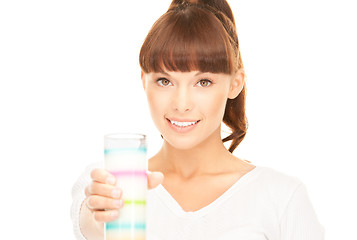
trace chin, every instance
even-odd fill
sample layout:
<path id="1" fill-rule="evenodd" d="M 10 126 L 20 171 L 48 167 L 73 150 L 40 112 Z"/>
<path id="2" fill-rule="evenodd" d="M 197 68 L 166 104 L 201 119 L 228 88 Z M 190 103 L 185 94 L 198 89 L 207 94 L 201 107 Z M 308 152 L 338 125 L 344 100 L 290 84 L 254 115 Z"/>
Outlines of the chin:
<path id="1" fill-rule="evenodd" d="M 196 140 L 191 136 L 192 137 L 183 138 L 179 138 L 179 139 L 174 137 L 168 138 L 168 139 L 164 137 L 164 141 L 165 141 L 173 148 L 181 150 L 189 150 L 193 148 L 199 144 L 200 143 Z"/>

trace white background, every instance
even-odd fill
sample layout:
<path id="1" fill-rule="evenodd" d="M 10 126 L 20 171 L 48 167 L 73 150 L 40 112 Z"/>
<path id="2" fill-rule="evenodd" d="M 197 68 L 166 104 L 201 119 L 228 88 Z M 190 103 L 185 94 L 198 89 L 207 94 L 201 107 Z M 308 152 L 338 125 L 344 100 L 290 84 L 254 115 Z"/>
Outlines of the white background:
<path id="1" fill-rule="evenodd" d="M 7 239 L 74 239 L 69 212 L 71 201 L 71 187 L 87 165 L 103 159 L 103 135 L 110 132 L 127 131 L 143 132 L 149 135 L 149 156 L 159 149 L 161 139 L 152 122 L 147 107 L 145 94 L 141 86 L 138 58 L 139 49 L 151 25 L 167 8 L 171 1 L 81 1 L 77 0 L 47 1 L 34 0 L 30 1 L 0 1 L 0 155 L 1 225 L 1 239 L 5 234 Z M 356 125 L 356 54 L 356 25 L 357 19 L 353 0 L 327 1 L 308 0 L 294 1 L 247 1 L 230 0 L 230 4 L 235 14 L 243 59 L 246 68 L 248 89 L 247 112 L 250 125 L 246 139 L 234 154 L 249 160 L 254 164 L 271 167 L 288 174 L 299 177 L 307 186 L 313 204 L 321 222 L 326 227 L 326 239 L 356 239 L 357 210 L 356 183 Z"/>

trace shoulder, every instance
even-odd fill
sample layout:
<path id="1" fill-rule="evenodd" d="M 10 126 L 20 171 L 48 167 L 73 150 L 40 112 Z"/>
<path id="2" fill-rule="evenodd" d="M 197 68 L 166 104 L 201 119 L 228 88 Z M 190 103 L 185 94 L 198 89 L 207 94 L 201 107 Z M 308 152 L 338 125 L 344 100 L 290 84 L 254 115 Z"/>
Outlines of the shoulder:
<path id="1" fill-rule="evenodd" d="M 272 214 L 276 215 L 279 220 L 283 214 L 289 203 L 292 199 L 296 198 L 296 193 L 300 194 L 303 189 L 305 188 L 304 184 L 298 177 L 287 174 L 272 168 L 268 167 L 257 166 L 254 173 L 247 187 L 251 193 L 250 197 L 255 199 L 254 201 L 260 203 L 256 205 L 261 207 L 262 211 L 268 211 Z"/>
<path id="2" fill-rule="evenodd" d="M 269 167 L 257 166 L 257 176 L 254 182 L 259 186 L 259 190 L 268 194 L 274 198 L 278 200 L 284 200 L 286 201 L 291 198 L 295 191 L 303 186 L 304 186 L 303 182 L 297 177 L 279 171 Z"/>
<path id="3" fill-rule="evenodd" d="M 301 180 L 298 177 L 284 173 L 280 171 L 269 167 L 261 166 L 257 166 L 257 170 L 259 171 L 259 177 L 266 181 L 270 184 L 273 184 L 277 186 L 296 186 L 302 184 Z"/>

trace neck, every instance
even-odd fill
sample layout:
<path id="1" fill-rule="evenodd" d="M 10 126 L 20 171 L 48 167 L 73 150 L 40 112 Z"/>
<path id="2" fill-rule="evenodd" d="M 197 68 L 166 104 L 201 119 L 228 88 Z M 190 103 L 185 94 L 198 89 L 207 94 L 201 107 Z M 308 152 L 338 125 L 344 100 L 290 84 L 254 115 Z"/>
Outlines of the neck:
<path id="1" fill-rule="evenodd" d="M 160 162 L 160 167 L 165 174 L 175 174 L 183 178 L 187 179 L 206 174 L 214 174 L 224 169 L 226 169 L 228 160 L 232 160 L 232 154 L 227 150 L 223 144 L 219 128 L 209 137 L 206 140 L 190 149 L 178 149 L 171 145 L 165 140 L 161 149 L 157 156 Z"/>

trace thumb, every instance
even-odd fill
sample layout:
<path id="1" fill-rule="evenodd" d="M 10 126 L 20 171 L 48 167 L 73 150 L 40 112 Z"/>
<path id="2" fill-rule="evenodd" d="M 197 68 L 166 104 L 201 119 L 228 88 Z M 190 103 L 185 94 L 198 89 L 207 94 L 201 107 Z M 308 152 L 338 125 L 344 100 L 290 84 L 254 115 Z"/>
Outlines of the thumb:
<path id="1" fill-rule="evenodd" d="M 156 187 L 163 182 L 164 177 L 163 173 L 159 172 L 152 172 L 148 174 L 148 189 L 152 189 Z"/>

